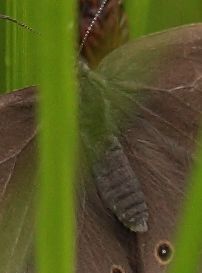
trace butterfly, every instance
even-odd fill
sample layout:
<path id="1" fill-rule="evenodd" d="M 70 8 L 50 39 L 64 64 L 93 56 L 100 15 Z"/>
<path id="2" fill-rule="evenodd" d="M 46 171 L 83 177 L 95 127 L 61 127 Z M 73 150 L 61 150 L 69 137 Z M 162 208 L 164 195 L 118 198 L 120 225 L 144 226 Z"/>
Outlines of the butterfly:
<path id="1" fill-rule="evenodd" d="M 170 261 L 173 254 L 172 237 L 175 226 L 180 214 L 180 205 L 185 195 L 186 178 L 194 157 L 194 152 L 201 113 L 201 98 L 202 26 L 198 24 L 174 29 L 148 36 L 126 44 L 109 54 L 92 70 L 85 64 L 81 65 L 80 81 L 81 93 L 79 113 L 80 117 L 81 139 L 86 160 L 92 164 L 85 190 L 81 192 L 78 213 L 78 253 L 77 272 L 162 272 Z M 32 194 L 38 177 L 34 162 L 37 151 L 35 139 L 36 129 L 34 122 L 35 106 L 37 102 L 37 87 L 29 87 L 0 97 L 1 151 L 2 158 L 1 163 L 1 195 L 2 201 L 0 235 L 5 243 L 5 251 L 1 256 L 0 265 L 5 272 L 18 272 L 22 268 L 29 273 L 33 264 L 28 262 L 28 270 L 24 264 L 25 250 L 30 248 L 33 226 L 29 223 L 32 216 Z M 137 227 L 141 227 L 143 232 L 133 232 Z M 8 242 L 6 234 L 13 235 Z M 19 202 L 17 209 L 18 217 L 14 205 Z M 17 220 L 13 226 L 13 219 Z M 11 227 L 11 232 L 6 231 Z M 91 119 L 96 115 L 97 119 Z M 137 216 L 134 222 L 133 216 Z"/>
<path id="2" fill-rule="evenodd" d="M 110 202 L 102 194 L 107 187 L 105 183 L 97 194 L 90 194 L 88 199 L 89 207 L 85 213 L 85 217 L 89 219 L 83 229 L 86 237 L 81 241 L 80 254 L 81 271 L 100 272 L 156 272 L 163 272 L 172 259 L 174 251 L 173 246 L 173 237 L 176 224 L 180 218 L 181 205 L 186 195 L 187 180 L 194 158 L 194 151 L 197 139 L 202 107 L 201 87 L 202 57 L 201 45 L 202 41 L 202 25 L 195 25 L 182 27 L 151 35 L 129 43 L 117 49 L 103 59 L 93 73 L 98 73 L 104 83 L 101 87 L 105 97 L 110 101 L 112 121 L 124 120 L 126 127 L 120 125 L 118 134 L 120 142 L 141 185 L 145 202 L 148 207 L 148 231 L 143 233 L 137 232 L 124 231 L 119 222 L 113 220 L 112 214 L 104 209 L 98 201 L 100 195 L 102 201 Z M 121 202 L 125 192 L 121 191 L 117 203 Z M 84 245 L 90 246 L 87 253 L 83 254 Z M 95 259 L 89 259 L 93 252 Z M 103 165 L 108 164 L 105 157 Z M 92 230 L 88 226 L 91 222 Z M 102 257 L 106 257 L 104 263 Z"/>

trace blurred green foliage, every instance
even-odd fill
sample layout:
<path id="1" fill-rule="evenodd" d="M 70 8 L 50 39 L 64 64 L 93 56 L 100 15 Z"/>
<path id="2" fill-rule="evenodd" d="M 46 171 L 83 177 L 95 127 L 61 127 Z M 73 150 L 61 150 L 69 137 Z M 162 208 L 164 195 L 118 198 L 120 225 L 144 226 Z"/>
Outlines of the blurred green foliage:
<path id="1" fill-rule="evenodd" d="M 0 71 L 0 76 L 1 74 L 0 81 L 0 94 L 5 92 L 6 88 L 6 80 L 5 82 L 6 74 L 5 56 L 6 40 L 5 41 L 6 22 L 4 20 L 0 20 L 0 31 L 1 35 L 0 52 L 0 64 L 1 62 Z M 6 4 L 4 1 L 0 6 L 0 14 L 5 14 L 6 12 Z"/>
<path id="2" fill-rule="evenodd" d="M 131 32 L 131 39 L 137 38 L 144 35 L 166 29 L 182 25 L 200 22 L 202 21 L 202 1 L 198 0 L 188 1 L 190 0 L 177 0 L 173 1 L 161 0 L 125 0 L 124 2 L 129 19 L 130 28 Z"/>
<path id="3" fill-rule="evenodd" d="M 75 42 L 76 38 L 75 23 L 76 4 L 74 0 L 47 1 L 35 0 L 35 4 L 38 8 L 34 10 L 33 20 L 37 30 L 45 34 L 42 36 L 37 36 L 35 48 L 33 48 L 36 59 L 36 74 L 40 87 L 39 94 L 40 98 L 38 106 L 38 118 L 41 125 L 41 129 L 39 137 L 40 171 L 40 178 L 38 187 L 37 204 L 38 215 L 37 220 L 37 234 L 36 247 L 38 255 L 37 258 L 37 266 L 40 273 L 53 273 L 58 272 L 62 273 L 73 272 L 75 268 L 75 198 L 74 187 L 77 139 L 77 99 L 75 61 Z"/>
<path id="4" fill-rule="evenodd" d="M 77 109 L 76 105 L 77 99 L 77 92 L 75 92 L 75 84 L 76 80 L 75 71 L 75 64 L 73 56 L 75 56 L 75 17 L 76 4 L 74 0 L 54 2 L 45 0 L 41 1 L 21 0 L 23 1 L 7 0 L 4 13 L 46 35 L 38 35 L 8 21 L 5 25 L 4 32 L 2 30 L 2 40 L 5 39 L 5 46 L 6 50 L 1 50 L 4 76 L 1 78 L 4 91 L 10 91 L 27 86 L 39 84 L 41 97 L 38 111 L 42 129 L 39 139 L 40 149 L 40 164 L 41 176 L 37 202 L 38 216 L 37 221 L 38 225 L 37 230 L 37 251 L 39 254 L 37 260 L 37 267 L 39 272 L 47 273 L 64 272 L 73 272 L 75 264 L 75 238 L 74 234 L 75 230 L 74 211 L 74 169 L 76 158 L 77 122 Z"/>

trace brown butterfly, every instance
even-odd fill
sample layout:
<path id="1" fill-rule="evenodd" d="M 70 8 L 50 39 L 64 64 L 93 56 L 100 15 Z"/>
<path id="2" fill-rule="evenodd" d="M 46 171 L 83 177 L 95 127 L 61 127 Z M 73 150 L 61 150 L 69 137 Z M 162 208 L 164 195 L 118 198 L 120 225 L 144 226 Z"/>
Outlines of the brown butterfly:
<path id="1" fill-rule="evenodd" d="M 132 232 L 121 224 L 107 207 L 105 202 L 98 192 L 96 187 L 95 179 L 92 175 L 90 186 L 86 185 L 83 193 L 85 198 L 81 196 L 80 207 L 78 214 L 78 272 L 162 272 L 171 259 L 172 255 L 173 232 L 180 216 L 181 202 L 184 198 L 188 172 L 193 158 L 199 123 L 201 115 L 202 99 L 201 94 L 202 46 L 202 27 L 200 24 L 175 29 L 148 36 L 123 46 L 107 56 L 95 70 L 106 82 L 110 82 L 110 89 L 105 95 L 116 111 L 113 118 L 119 116 L 128 124 L 125 128 L 118 123 L 120 129 L 118 137 L 122 144 L 123 150 L 141 184 L 149 212 L 148 231 L 144 233 Z M 35 152 L 34 110 L 36 101 L 34 86 L 1 96 L 0 100 L 1 148 L 1 189 L 2 201 L 0 235 L 5 241 L 5 253 L 13 253 L 13 262 L 8 261 L 8 255 L 1 255 L 1 266 L 15 268 L 18 260 L 28 247 L 31 227 L 29 219 L 33 213 L 29 213 L 28 206 L 36 175 L 33 165 Z M 13 238 L 7 241 L 7 234 L 12 234 Z M 29 176 L 26 180 L 22 180 L 28 172 Z M 15 203 L 19 201 L 19 206 L 15 209 Z M 19 238 L 15 241 L 17 230 Z M 144 93 L 143 99 L 138 98 Z M 7 264 L 2 258 L 7 258 Z M 125 51 L 130 58 L 126 58 Z M 9 226 L 12 232 L 8 232 Z"/>
<path id="2" fill-rule="evenodd" d="M 173 250 L 173 232 L 180 215 L 180 204 L 184 197 L 187 175 L 193 158 L 201 112 L 201 93 L 202 83 L 200 78 L 202 66 L 202 28 L 200 24 L 175 29 L 148 36 L 125 45 L 106 56 L 94 71 L 89 71 L 85 66 L 81 76 L 82 105 L 80 105 L 81 127 L 87 152 L 87 160 L 93 163 L 92 175 L 88 174 L 88 183 L 84 183 L 79 199 L 78 220 L 78 251 L 77 272 L 162 272 L 171 259 Z M 26 272 L 33 272 L 32 258 L 26 255 L 31 245 L 33 232 L 32 211 L 32 196 L 37 178 L 37 171 L 34 163 L 37 157 L 36 130 L 34 124 L 34 117 L 36 101 L 36 87 L 30 87 L 0 97 L 0 120 L 1 180 L 1 211 L 0 234 L 4 249 L 0 255 L 0 272 L 17 272 L 22 269 Z M 132 232 L 116 219 L 122 217 L 122 222 L 127 226 L 130 216 L 124 223 L 124 213 L 130 215 L 136 208 L 129 198 L 134 196 L 134 185 L 138 185 L 140 197 L 148 207 L 148 231 L 144 233 Z M 127 184 L 125 171 L 135 176 L 141 183 Z M 98 121 L 102 125 L 97 132 L 88 129 Z M 94 113 L 102 113 L 101 118 L 89 124 L 89 116 L 93 121 Z M 100 106 L 91 112 L 84 109 L 90 105 Z M 109 140 L 108 136 L 113 137 L 112 145 L 104 141 Z M 92 91 L 97 91 L 96 96 L 92 96 Z"/>
<path id="3" fill-rule="evenodd" d="M 144 233 L 132 232 L 126 229 L 115 219 L 113 215 L 103 204 L 104 197 L 100 198 L 97 192 L 90 189 L 86 201 L 83 219 L 80 219 L 82 229 L 79 242 L 79 272 L 163 272 L 172 259 L 173 254 L 174 230 L 179 219 L 182 201 L 186 196 L 186 189 L 188 181 L 188 175 L 194 156 L 194 152 L 202 110 L 202 82 L 201 78 L 202 68 L 202 25 L 198 24 L 174 29 L 148 36 L 123 46 L 110 54 L 103 60 L 96 70 L 100 73 L 110 89 L 109 94 L 114 111 L 119 108 L 119 115 L 126 120 L 128 125 L 127 129 L 120 129 L 120 141 L 134 171 L 140 181 L 149 213 L 148 224 L 148 231 Z M 145 98 L 139 99 L 143 93 Z"/>

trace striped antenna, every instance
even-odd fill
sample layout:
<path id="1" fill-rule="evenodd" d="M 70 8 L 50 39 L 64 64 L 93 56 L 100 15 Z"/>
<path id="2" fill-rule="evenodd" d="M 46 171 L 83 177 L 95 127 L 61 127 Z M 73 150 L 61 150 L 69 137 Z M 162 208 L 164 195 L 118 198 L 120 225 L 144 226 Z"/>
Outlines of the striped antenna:
<path id="1" fill-rule="evenodd" d="M 107 4 L 108 0 L 103 0 L 100 7 L 97 12 L 90 24 L 84 36 L 79 48 L 79 54 L 80 54 L 83 48 L 84 44 L 88 37 L 93 27 L 99 16 L 106 4 Z"/>
<path id="2" fill-rule="evenodd" d="M 21 22 L 17 20 L 12 18 L 12 17 L 6 15 L 0 14 L 0 18 L 10 21 L 28 30 L 37 34 L 42 35 L 42 34 L 38 32 L 34 29 Z"/>

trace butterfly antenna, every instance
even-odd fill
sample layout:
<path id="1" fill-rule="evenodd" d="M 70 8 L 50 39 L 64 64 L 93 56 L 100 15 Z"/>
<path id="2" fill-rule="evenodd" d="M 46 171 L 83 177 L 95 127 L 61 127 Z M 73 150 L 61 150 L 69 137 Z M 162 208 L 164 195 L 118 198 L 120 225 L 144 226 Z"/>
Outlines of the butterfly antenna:
<path id="1" fill-rule="evenodd" d="M 10 21 L 28 30 L 37 34 L 41 35 L 42 34 L 38 32 L 34 29 L 21 22 L 17 20 L 12 18 L 12 17 L 5 15 L 0 14 L 0 18 Z"/>
<path id="2" fill-rule="evenodd" d="M 88 37 L 93 27 L 99 16 L 106 4 L 107 4 L 108 0 L 103 0 L 100 7 L 99 8 L 96 14 L 90 24 L 84 36 L 79 48 L 79 54 L 80 54 L 83 48 L 84 44 Z"/>

